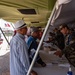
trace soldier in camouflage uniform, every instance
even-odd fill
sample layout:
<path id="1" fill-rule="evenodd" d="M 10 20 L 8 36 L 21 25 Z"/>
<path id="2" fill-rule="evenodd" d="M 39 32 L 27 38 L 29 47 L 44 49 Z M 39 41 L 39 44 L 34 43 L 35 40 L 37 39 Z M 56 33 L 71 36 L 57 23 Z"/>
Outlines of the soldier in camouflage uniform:
<path id="1" fill-rule="evenodd" d="M 72 36 L 72 38 L 70 42 L 70 46 L 69 44 L 63 51 L 63 53 L 70 63 L 71 64 L 75 67 L 75 31 Z"/>

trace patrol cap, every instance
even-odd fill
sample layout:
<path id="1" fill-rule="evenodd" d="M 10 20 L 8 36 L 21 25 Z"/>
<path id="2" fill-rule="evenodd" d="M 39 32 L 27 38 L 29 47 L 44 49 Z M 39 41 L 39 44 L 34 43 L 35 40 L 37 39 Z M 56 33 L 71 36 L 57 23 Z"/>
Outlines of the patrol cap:
<path id="1" fill-rule="evenodd" d="M 17 21 L 14 25 L 14 26 L 16 30 L 24 27 L 27 26 L 25 22 L 23 21 L 25 20 L 21 20 Z"/>
<path id="2" fill-rule="evenodd" d="M 40 30 L 36 27 L 31 27 L 31 33 L 34 32 L 38 32 Z"/>

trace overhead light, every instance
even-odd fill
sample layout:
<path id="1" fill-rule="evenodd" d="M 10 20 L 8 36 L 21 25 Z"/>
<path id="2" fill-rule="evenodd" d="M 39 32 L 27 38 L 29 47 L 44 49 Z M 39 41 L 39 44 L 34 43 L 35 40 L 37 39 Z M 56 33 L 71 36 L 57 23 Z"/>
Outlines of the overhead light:
<path id="1" fill-rule="evenodd" d="M 36 14 L 36 13 L 35 9 L 17 9 L 20 13 L 25 14 Z"/>

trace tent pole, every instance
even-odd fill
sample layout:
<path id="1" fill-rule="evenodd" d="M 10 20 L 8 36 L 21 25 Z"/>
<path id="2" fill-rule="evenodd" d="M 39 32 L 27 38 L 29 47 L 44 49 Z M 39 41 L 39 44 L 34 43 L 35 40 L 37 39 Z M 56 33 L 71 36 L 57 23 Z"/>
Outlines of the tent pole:
<path id="1" fill-rule="evenodd" d="M 2 33 L 8 44 L 9 46 L 10 44 L 5 35 L 3 32 L 3 31 L 0 26 L 0 29 Z"/>
<path id="2" fill-rule="evenodd" d="M 49 27 L 54 14 L 55 13 L 56 3 L 55 4 L 55 5 L 51 14 L 47 24 L 44 32 L 39 44 L 36 52 L 33 59 L 31 64 L 27 73 L 27 75 L 29 75 L 31 71 L 35 61 L 38 54 L 39 50 L 41 46 L 45 36 Z"/>

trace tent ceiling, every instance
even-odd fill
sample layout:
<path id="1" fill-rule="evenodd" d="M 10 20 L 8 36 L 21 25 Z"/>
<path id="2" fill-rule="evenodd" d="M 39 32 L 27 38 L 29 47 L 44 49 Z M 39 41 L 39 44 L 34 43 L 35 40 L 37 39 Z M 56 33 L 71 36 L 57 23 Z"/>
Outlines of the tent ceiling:
<path id="1" fill-rule="evenodd" d="M 11 22 L 15 22 L 20 19 L 24 18 L 25 22 L 30 25 L 45 26 L 49 17 L 50 14 L 54 5 L 56 0 L 0 0 L 0 18 L 2 18 L 6 20 Z M 37 14 L 27 14 L 29 15 L 25 14 L 23 14 L 17 10 L 19 9 L 35 9 L 36 13 Z M 35 22 L 38 21 L 40 22 L 38 24 L 34 23 L 30 23 L 33 22 Z"/>
<path id="2" fill-rule="evenodd" d="M 54 25 L 57 26 L 58 25 L 59 26 L 61 24 L 65 24 L 63 23 L 69 24 L 67 23 L 75 22 L 75 0 L 70 0 L 72 1 L 66 4 L 63 4 L 61 10 L 61 11 L 57 19 L 55 20 Z"/>

